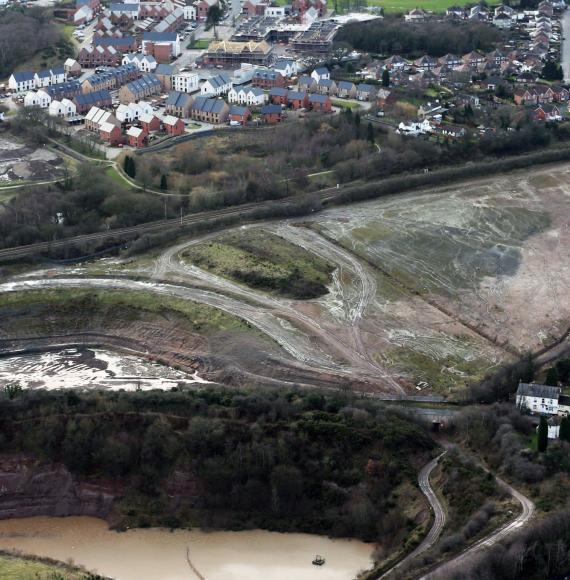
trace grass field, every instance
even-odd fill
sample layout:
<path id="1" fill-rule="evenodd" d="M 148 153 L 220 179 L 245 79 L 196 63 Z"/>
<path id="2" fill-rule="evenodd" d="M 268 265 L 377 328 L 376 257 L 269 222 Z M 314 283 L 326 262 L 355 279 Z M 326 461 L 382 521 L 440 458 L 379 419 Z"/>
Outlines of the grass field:
<path id="1" fill-rule="evenodd" d="M 49 564 L 33 559 L 27 559 L 4 555 L 0 555 L 0 577 L 4 580 L 83 580 L 87 578 L 87 575 L 79 571 L 72 571 L 66 567 Z"/>
<path id="2" fill-rule="evenodd" d="M 210 43 L 210 40 L 206 39 L 200 39 L 190 43 L 187 48 L 191 49 L 202 50 L 207 49 Z"/>
<path id="3" fill-rule="evenodd" d="M 332 99 L 332 105 L 339 108 L 355 110 L 361 108 L 360 104 L 342 99 Z"/>
<path id="4" fill-rule="evenodd" d="M 106 175 L 112 179 L 118 186 L 124 189 L 128 189 L 132 187 L 130 185 L 117 170 L 114 166 L 109 166 L 105 171 Z"/>
<path id="5" fill-rule="evenodd" d="M 261 230 L 249 230 L 223 235 L 212 241 L 193 246 L 184 251 L 182 256 L 185 260 L 213 273 L 254 288 L 298 299 L 314 298 L 326 294 L 332 268 L 330 264 L 277 236 Z"/>

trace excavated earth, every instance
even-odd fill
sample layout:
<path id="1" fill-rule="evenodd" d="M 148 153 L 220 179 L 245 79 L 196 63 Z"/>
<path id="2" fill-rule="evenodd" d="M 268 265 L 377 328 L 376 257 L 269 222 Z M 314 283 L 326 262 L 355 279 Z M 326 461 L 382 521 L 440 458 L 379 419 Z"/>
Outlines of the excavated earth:
<path id="1" fill-rule="evenodd" d="M 134 291 L 142 289 L 155 296 L 158 303 L 166 297 L 204 304 L 244 321 L 257 332 L 204 337 L 171 319 L 155 315 L 138 321 L 91 317 L 76 328 L 71 320 L 55 320 L 50 333 L 18 334 L 8 318 L 0 318 L 0 337 L 5 351 L 15 347 L 9 340 L 35 344 L 62 340 L 123 347 L 183 368 L 198 369 L 204 378 L 228 384 L 275 383 L 283 382 L 398 394 L 405 393 L 454 396 L 501 365 L 515 360 L 526 352 L 546 350 L 564 338 L 570 324 L 570 248 L 568 212 L 570 165 L 560 164 L 334 208 L 302 220 L 282 221 L 237 228 L 245 237 L 249 228 L 262 228 L 312 254 L 334 266 L 327 295 L 311 300 L 295 300 L 257 289 L 204 270 L 185 260 L 185 248 L 216 238 L 214 233 L 137 258 L 102 260 L 85 265 L 32 272 L 0 285 L 0 292 L 89 289 Z"/>

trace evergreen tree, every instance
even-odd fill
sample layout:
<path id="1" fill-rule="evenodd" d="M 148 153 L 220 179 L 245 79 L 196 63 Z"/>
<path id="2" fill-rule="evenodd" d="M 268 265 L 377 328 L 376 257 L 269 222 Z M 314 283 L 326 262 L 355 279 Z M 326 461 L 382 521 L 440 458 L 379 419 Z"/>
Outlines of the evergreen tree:
<path id="1" fill-rule="evenodd" d="M 381 78 L 382 86 L 385 87 L 389 87 L 390 85 L 390 74 L 388 70 L 386 69 L 384 69 L 382 73 L 382 80 Z"/>
<path id="2" fill-rule="evenodd" d="M 559 437 L 560 441 L 570 442 L 570 417 L 563 417 L 560 424 Z"/>
<path id="3" fill-rule="evenodd" d="M 160 184 L 160 189 L 163 190 L 167 190 L 168 188 L 167 179 L 166 175 L 162 174 Z"/>
<path id="4" fill-rule="evenodd" d="M 128 175 L 130 175 L 130 158 L 127 154 L 124 159 L 123 166 L 124 172 Z"/>
<path id="5" fill-rule="evenodd" d="M 136 168 L 136 164 L 134 158 L 130 158 L 130 171 L 131 171 L 130 175 L 133 180 L 136 176 L 137 171 Z"/>
<path id="6" fill-rule="evenodd" d="M 359 128 L 360 126 L 361 118 L 359 113 L 357 111 L 356 114 L 354 116 L 354 122 L 356 127 Z"/>
<path id="7" fill-rule="evenodd" d="M 369 142 L 374 143 L 374 132 L 373 127 L 371 122 L 369 122 L 367 128 L 367 139 Z"/>
<path id="8" fill-rule="evenodd" d="M 562 383 L 566 383 L 570 377 L 570 359 L 566 358 L 561 360 L 556 363 L 556 367 L 558 372 L 559 379 Z"/>
<path id="9" fill-rule="evenodd" d="M 539 425 L 538 429 L 538 433 L 537 448 L 540 453 L 544 453 L 546 451 L 548 444 L 548 426 L 546 418 L 543 416 L 541 416 Z"/>
<path id="10" fill-rule="evenodd" d="M 559 378 L 558 371 L 556 367 L 552 367 L 548 369 L 545 381 L 545 384 L 549 386 L 558 386 Z"/>
<path id="11" fill-rule="evenodd" d="M 561 66 L 557 62 L 553 61 L 547 61 L 544 66 L 542 72 L 542 77 L 548 80 L 563 80 L 564 75 Z"/>
<path id="12" fill-rule="evenodd" d="M 526 383 L 531 383 L 534 378 L 536 368 L 532 356 L 529 352 L 525 357 L 523 361 L 521 370 L 519 378 L 520 381 Z"/>

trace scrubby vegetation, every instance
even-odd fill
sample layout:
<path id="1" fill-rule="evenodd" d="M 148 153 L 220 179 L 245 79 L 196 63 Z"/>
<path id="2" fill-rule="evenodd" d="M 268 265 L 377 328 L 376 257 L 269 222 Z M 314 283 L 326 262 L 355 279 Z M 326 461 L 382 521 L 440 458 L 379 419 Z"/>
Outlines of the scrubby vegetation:
<path id="1" fill-rule="evenodd" d="M 221 310 L 192 301 L 163 296 L 159 298 L 152 294 L 141 291 L 122 291 L 77 289 L 63 290 L 59 289 L 4 293 L 0 295 L 0 312 L 5 319 L 12 318 L 10 329 L 15 334 L 21 330 L 23 334 L 51 334 L 49 328 L 57 330 L 61 320 L 73 320 L 77 328 L 82 321 L 106 319 L 133 321 L 143 317 L 147 314 L 151 316 L 182 317 L 191 331 L 207 336 L 220 331 L 242 331 L 255 332 L 248 323 Z"/>
<path id="2" fill-rule="evenodd" d="M 486 472 L 470 458 L 457 448 L 450 450 L 440 463 L 440 476 L 438 486 L 447 506 L 447 520 L 445 532 L 437 548 L 440 554 L 452 552 L 465 545 L 489 526 L 500 510 L 499 503 L 505 500 L 504 493 L 497 484 L 493 475 Z"/>
<path id="3" fill-rule="evenodd" d="M 563 577 L 567 573 L 570 563 L 568 555 L 570 548 L 570 510 L 565 508 L 541 520 L 535 521 L 515 535 L 509 537 L 498 545 L 466 561 L 462 560 L 460 565 L 446 568 L 444 574 L 434 576 L 439 580 L 473 580 L 477 579 L 496 580 L 512 580 L 523 578 L 541 579 Z"/>
<path id="4" fill-rule="evenodd" d="M 85 163 L 79 168 L 76 176 L 69 179 L 61 186 L 34 188 L 14 197 L 2 207 L 0 214 L 0 247 L 8 247 L 95 232 L 107 228 L 113 228 L 132 225 L 142 222 L 156 220 L 164 216 L 164 203 L 155 196 L 140 192 L 134 193 L 122 188 L 99 168 Z"/>
<path id="5" fill-rule="evenodd" d="M 73 48 L 54 22 L 50 11 L 44 8 L 12 5 L 13 7 L 3 10 L 0 22 L 0 78 L 8 75 L 17 67 L 36 56 L 38 68 L 51 66 L 55 63 L 61 65 L 65 59 L 73 54 Z"/>
<path id="6" fill-rule="evenodd" d="M 318 297 L 327 293 L 326 284 L 330 282 L 330 277 L 333 267 L 317 256 L 275 235 L 259 229 L 249 230 L 224 235 L 207 242 L 191 246 L 182 253 L 183 258 L 201 268 L 255 288 L 298 299 L 309 299 Z"/>
<path id="7" fill-rule="evenodd" d="M 417 469 L 431 454 L 434 444 L 423 429 L 389 410 L 367 400 L 354 400 L 347 394 L 323 395 L 292 390 L 252 391 L 207 390 L 198 391 L 133 393 L 90 393 L 25 391 L 12 399 L 0 398 L 0 452 L 7 453 L 23 452 L 42 459 L 64 463 L 74 474 L 87 478 L 104 476 L 121 482 L 126 492 L 115 508 L 121 525 L 207 526 L 239 529 L 255 527 L 288 531 L 304 531 L 381 541 L 388 549 L 399 545 L 416 525 L 403 515 L 404 506 L 393 495 L 401 484 L 416 486 Z"/>
<path id="8" fill-rule="evenodd" d="M 62 563 L 36 557 L 24 557 L 3 552 L 0 552 L 0 577 L 5 579 L 22 580 L 104 580 L 104 577 L 99 575 L 90 573 Z"/>
<path id="9" fill-rule="evenodd" d="M 487 407 L 467 408 L 455 417 L 452 423 L 452 429 L 455 438 L 482 457 L 492 470 L 504 474 L 515 483 L 526 486 L 531 496 L 535 497 L 537 506 L 545 512 L 564 506 L 568 493 L 560 490 L 568 490 L 570 483 L 570 444 L 560 441 L 555 445 L 548 445 L 543 452 L 537 449 L 534 440 L 536 436 L 536 422 L 529 416 L 524 415 L 511 404 L 495 404 Z"/>

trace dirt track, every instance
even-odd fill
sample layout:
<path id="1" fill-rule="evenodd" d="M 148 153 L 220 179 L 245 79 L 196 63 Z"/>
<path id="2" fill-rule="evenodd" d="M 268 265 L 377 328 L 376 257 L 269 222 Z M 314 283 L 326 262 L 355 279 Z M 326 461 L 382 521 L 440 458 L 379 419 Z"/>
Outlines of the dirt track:
<path id="1" fill-rule="evenodd" d="M 33 285 L 138 288 L 208 304 L 244 319 L 272 338 L 283 350 L 283 358 L 313 372 L 323 371 L 370 384 L 370 390 L 393 392 L 411 391 L 419 381 L 425 381 L 421 394 L 448 394 L 528 349 L 536 350 L 561 334 L 570 322 L 570 295 L 565 291 L 570 283 L 570 245 L 567 206 L 569 165 L 557 166 L 464 183 L 459 191 L 450 186 L 326 210 L 301 226 L 293 220 L 244 227 L 263 228 L 330 262 L 335 268 L 327 296 L 311 301 L 292 300 L 258 291 L 202 270 L 180 258 L 183 248 L 216 236 L 211 235 L 176 245 L 153 257 L 130 260 L 105 260 L 81 267 L 56 269 L 54 277 Z M 71 274 L 85 280 L 64 280 Z M 115 281 L 95 279 L 102 274 Z"/>

